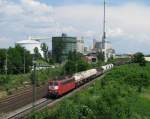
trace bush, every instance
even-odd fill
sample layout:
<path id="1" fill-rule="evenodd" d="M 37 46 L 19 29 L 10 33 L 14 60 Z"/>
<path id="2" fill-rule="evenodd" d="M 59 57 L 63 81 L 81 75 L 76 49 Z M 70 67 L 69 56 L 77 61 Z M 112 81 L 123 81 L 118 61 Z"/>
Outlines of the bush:
<path id="1" fill-rule="evenodd" d="M 140 66 L 145 66 L 146 64 L 145 57 L 144 59 L 144 54 L 140 52 L 139 52 L 135 54 L 134 53 L 132 60 L 134 63 L 139 63 Z"/>

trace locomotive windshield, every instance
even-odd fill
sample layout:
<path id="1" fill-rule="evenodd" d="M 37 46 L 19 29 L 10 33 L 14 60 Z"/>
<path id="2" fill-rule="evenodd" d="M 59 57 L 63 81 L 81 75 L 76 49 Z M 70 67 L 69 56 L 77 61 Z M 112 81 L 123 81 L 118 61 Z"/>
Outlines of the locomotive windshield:
<path id="1" fill-rule="evenodd" d="M 58 85 L 58 82 L 55 81 L 53 85 L 56 86 Z"/>
<path id="2" fill-rule="evenodd" d="M 50 85 L 53 86 L 57 86 L 58 84 L 58 82 L 54 81 L 50 82 Z"/>

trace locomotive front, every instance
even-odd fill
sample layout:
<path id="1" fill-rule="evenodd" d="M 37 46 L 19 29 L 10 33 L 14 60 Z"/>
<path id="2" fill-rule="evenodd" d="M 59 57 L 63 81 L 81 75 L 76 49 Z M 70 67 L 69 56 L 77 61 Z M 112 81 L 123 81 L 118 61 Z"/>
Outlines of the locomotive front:
<path id="1" fill-rule="evenodd" d="M 57 97 L 59 93 L 58 92 L 59 86 L 59 82 L 57 81 L 50 81 L 49 84 L 48 91 L 48 95 L 51 96 Z"/>

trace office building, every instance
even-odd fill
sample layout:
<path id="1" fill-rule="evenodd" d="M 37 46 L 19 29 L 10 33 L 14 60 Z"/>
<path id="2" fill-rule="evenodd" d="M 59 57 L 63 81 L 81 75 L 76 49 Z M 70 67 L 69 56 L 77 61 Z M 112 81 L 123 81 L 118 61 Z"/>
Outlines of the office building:
<path id="1" fill-rule="evenodd" d="M 71 50 L 72 52 L 77 50 L 77 38 L 75 37 L 70 37 L 65 34 L 61 34 L 63 35 L 59 37 L 52 37 L 52 56 L 55 60 L 55 61 L 60 63 L 65 61 L 66 60 L 68 55 Z"/>

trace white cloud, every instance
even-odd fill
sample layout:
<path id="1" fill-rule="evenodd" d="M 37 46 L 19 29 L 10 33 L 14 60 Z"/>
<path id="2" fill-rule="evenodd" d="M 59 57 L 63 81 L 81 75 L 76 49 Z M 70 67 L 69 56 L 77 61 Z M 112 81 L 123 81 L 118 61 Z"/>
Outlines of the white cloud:
<path id="1" fill-rule="evenodd" d="M 0 25 L 1 29 L 0 30 L 0 37 L 4 37 L 8 39 L 8 42 L 10 38 L 11 39 L 15 42 L 17 40 L 21 40 L 28 37 L 30 35 L 40 35 L 44 34 L 46 35 L 50 34 L 51 28 L 54 28 L 55 26 L 54 20 L 52 14 L 53 10 L 52 7 L 40 2 L 33 0 L 20 0 L 20 2 L 18 3 L 11 2 L 6 0 L 0 0 L 0 17 L 1 15 L 0 22 L 1 20 Z M 12 42 L 8 43 L 6 44 L 8 45 L 12 45 Z M 0 47 L 6 46 L 1 44 Z M 47 30 L 49 29 L 49 31 Z"/>
<path id="2" fill-rule="evenodd" d="M 96 35 L 94 31 L 88 30 L 89 31 L 85 31 L 83 34 L 83 36 L 91 38 L 91 39 L 95 37 L 95 35 Z"/>
<path id="3" fill-rule="evenodd" d="M 136 4 L 127 4 L 123 6 L 109 6 L 107 10 L 106 17 L 107 17 L 106 24 L 108 34 L 108 36 L 110 32 L 110 36 L 117 36 L 125 35 L 130 35 L 132 36 L 133 34 L 140 35 L 136 33 L 144 34 L 149 33 L 150 29 L 150 9 L 148 6 L 144 6 Z M 103 12 L 103 8 L 102 6 L 82 5 L 80 6 L 69 6 L 57 7 L 55 8 L 55 12 L 57 19 L 58 20 L 66 24 L 73 24 L 73 26 L 77 28 L 80 27 L 81 31 L 83 29 L 89 31 L 91 28 L 92 32 L 94 30 L 97 34 L 97 35 L 101 32 L 102 28 Z M 112 34 L 113 32 L 114 34 L 114 35 Z"/>
<path id="4" fill-rule="evenodd" d="M 8 44 L 9 44 L 12 43 L 10 44 L 14 43 L 12 40 L 7 37 L 0 37 L 0 43 L 3 47 L 8 48 L 9 47 Z"/>
<path id="5" fill-rule="evenodd" d="M 109 6 L 106 11 L 106 19 L 107 17 L 106 24 L 107 38 L 113 42 L 113 44 L 117 50 L 118 51 L 124 51 L 122 50 L 123 48 L 125 53 L 131 50 L 140 50 L 145 52 L 148 53 L 150 49 L 147 45 L 148 43 L 150 46 L 150 40 L 149 36 L 150 30 L 150 7 L 148 6 L 133 3 L 129 3 L 124 5 L 118 6 Z M 102 39 L 102 32 L 103 12 L 103 6 L 91 5 L 78 5 L 74 6 L 68 6 L 56 7 L 54 10 L 57 20 L 66 25 L 70 25 L 71 24 L 74 28 L 78 30 L 79 28 L 80 33 L 78 34 L 82 35 L 81 34 L 89 36 L 90 32 L 88 31 L 91 31 L 93 36 L 94 34 L 99 41 L 101 37 Z M 142 47 L 145 46 L 144 48 Z"/>
<path id="6" fill-rule="evenodd" d="M 93 5 L 83 5 L 61 6 L 57 6 L 53 7 L 44 3 L 40 2 L 36 0 L 22 0 L 18 3 L 12 2 L 5 0 L 0 0 L 0 28 L 1 26 L 0 33 L 0 38 L 12 39 L 10 44 L 7 43 L 6 45 L 10 45 L 17 40 L 21 40 L 26 38 L 30 35 L 34 36 L 35 35 L 44 36 L 60 34 L 61 32 L 65 32 L 70 35 L 76 36 L 93 37 L 99 38 L 99 41 L 102 36 L 102 32 L 103 10 L 103 6 Z M 106 15 L 107 19 L 106 24 L 107 22 L 107 33 L 108 39 L 112 41 L 114 45 L 118 52 L 125 45 L 131 44 L 123 51 L 127 51 L 132 50 L 133 46 L 139 48 L 135 48 L 135 50 L 139 49 L 143 49 L 144 44 L 146 47 L 146 53 L 150 48 L 146 45 L 149 44 L 150 46 L 150 40 L 149 36 L 150 30 L 150 7 L 138 4 L 133 3 L 130 3 L 119 6 L 109 6 L 106 11 L 107 13 Z M 1 48 L 5 45 L 0 45 Z M 0 39 L 0 43 L 2 42 Z"/>
<path id="7" fill-rule="evenodd" d="M 107 31 L 108 38 L 109 37 L 121 37 L 125 36 L 124 32 L 121 28 L 117 28 L 111 29 L 110 27 Z"/>

